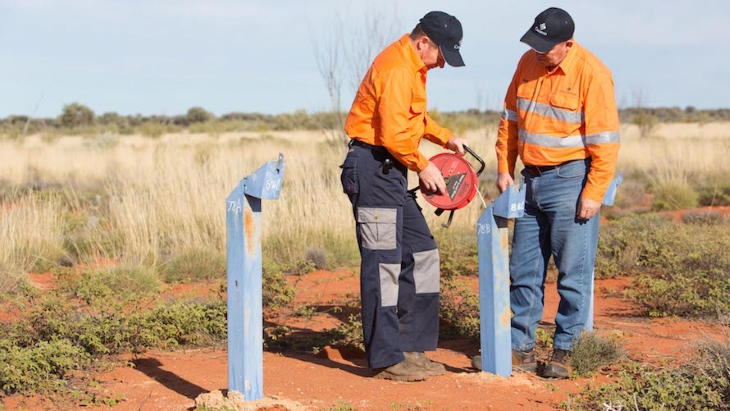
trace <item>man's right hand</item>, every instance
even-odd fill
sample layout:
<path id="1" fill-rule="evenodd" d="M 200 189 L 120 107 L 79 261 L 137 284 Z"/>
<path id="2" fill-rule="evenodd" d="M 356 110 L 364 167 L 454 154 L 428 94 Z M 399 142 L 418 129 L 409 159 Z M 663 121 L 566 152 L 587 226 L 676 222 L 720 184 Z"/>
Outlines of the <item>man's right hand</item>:
<path id="1" fill-rule="evenodd" d="M 514 178 L 512 174 L 507 172 L 499 173 L 497 178 L 496 185 L 500 192 L 501 193 L 505 191 L 508 187 L 514 184 Z"/>
<path id="2" fill-rule="evenodd" d="M 436 166 L 431 162 L 429 162 L 428 166 L 417 174 L 419 178 L 419 185 L 424 195 L 437 194 L 442 195 L 446 194 L 446 185 L 443 176 Z"/>

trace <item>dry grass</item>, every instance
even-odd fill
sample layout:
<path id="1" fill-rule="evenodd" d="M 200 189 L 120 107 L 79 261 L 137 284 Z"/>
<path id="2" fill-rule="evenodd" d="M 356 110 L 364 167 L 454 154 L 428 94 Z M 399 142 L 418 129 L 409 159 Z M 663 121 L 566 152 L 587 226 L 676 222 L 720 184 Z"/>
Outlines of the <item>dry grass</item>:
<path id="1" fill-rule="evenodd" d="M 66 198 L 79 199 L 92 192 L 102 197 L 101 206 L 84 207 L 84 201 L 75 201 L 87 218 L 101 218 L 107 233 L 114 232 L 114 242 L 94 237 L 98 253 L 130 263 L 155 266 L 165 262 L 175 253 L 202 248 L 225 251 L 225 199 L 242 178 L 283 153 L 287 164 L 281 198 L 263 203 L 264 249 L 276 261 L 297 261 L 313 249 L 328 250 L 331 266 L 358 260 L 350 205 L 340 187 L 338 166 L 344 157 L 344 149 L 327 146 L 325 135 L 315 132 L 239 133 L 213 135 L 180 133 L 154 138 L 138 136 L 60 137 L 51 141 L 35 135 L 22 140 L 0 142 L 0 163 L 7 188 L 56 186 Z M 652 138 L 640 138 L 636 126 L 623 127 L 619 169 L 626 174 L 643 174 L 648 183 L 655 186 L 672 182 L 692 185 L 698 175 L 730 172 L 730 127 L 726 124 L 659 125 Z M 6 203 L 2 205 L 0 267 L 3 271 L 28 272 L 39 258 L 54 258 L 59 254 L 68 223 L 62 200 L 53 196 L 21 196 L 9 203 L 10 196 L 4 195 Z M 491 186 L 495 175 L 494 145 L 497 130 L 490 128 L 466 133 L 470 146 L 488 163 L 482 177 L 484 189 Z M 484 208 L 481 200 L 476 199 L 456 213 L 450 230 L 471 230 Z M 448 213 L 436 218 L 433 207 L 419 199 L 433 231 L 441 230 Z M 440 148 L 425 141 L 421 148 L 427 156 L 440 152 Z M 409 187 L 415 187 L 417 180 L 411 172 Z M 96 230 L 86 233 L 92 237 L 104 234 Z"/>
<path id="2" fill-rule="evenodd" d="M 26 273 L 44 265 L 46 259 L 58 259 L 62 253 L 63 231 L 64 223 L 60 215 L 60 203 L 57 196 L 50 196 L 46 198 L 23 197 L 11 204 L 0 205 L 0 291 L 13 289 Z"/>

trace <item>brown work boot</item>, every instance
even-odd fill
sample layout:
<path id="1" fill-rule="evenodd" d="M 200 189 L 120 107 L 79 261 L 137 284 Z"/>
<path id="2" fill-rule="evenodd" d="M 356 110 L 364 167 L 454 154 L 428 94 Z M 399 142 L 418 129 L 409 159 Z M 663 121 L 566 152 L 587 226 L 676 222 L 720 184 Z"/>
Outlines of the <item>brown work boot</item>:
<path id="1" fill-rule="evenodd" d="M 415 365 L 427 371 L 429 375 L 433 376 L 445 374 L 446 370 L 443 364 L 431 361 L 425 354 L 424 352 L 404 352 L 405 359 Z"/>
<path id="2" fill-rule="evenodd" d="M 537 363 L 536 361 L 534 348 L 528 351 L 522 351 L 512 350 L 512 366 L 514 370 L 528 372 L 535 372 L 537 368 Z"/>
<path id="3" fill-rule="evenodd" d="M 427 379 L 429 375 L 428 371 L 423 368 L 419 367 L 406 359 L 406 360 L 391 366 L 383 368 L 379 368 L 374 370 L 375 373 L 374 378 L 400 381 L 422 381 Z"/>
<path id="4" fill-rule="evenodd" d="M 537 367 L 534 349 L 527 351 L 522 351 L 512 350 L 512 368 L 517 371 L 534 372 Z M 478 370 L 481 370 L 482 364 L 482 359 L 480 354 L 472 358 L 472 367 Z"/>
<path id="5" fill-rule="evenodd" d="M 573 368 L 570 365 L 570 359 L 571 351 L 559 349 L 554 349 L 548 359 L 548 363 L 540 363 L 537 368 L 537 375 L 540 377 L 550 379 L 564 379 L 569 378 Z"/>

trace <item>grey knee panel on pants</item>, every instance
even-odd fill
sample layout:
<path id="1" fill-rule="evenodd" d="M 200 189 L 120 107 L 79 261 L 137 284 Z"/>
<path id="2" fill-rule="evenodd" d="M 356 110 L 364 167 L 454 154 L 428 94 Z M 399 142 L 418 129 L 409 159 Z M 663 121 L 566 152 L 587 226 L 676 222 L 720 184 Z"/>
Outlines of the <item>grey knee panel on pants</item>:
<path id="1" fill-rule="evenodd" d="M 413 273 L 415 284 L 416 294 L 438 293 L 440 284 L 439 254 L 437 249 L 433 249 L 413 254 L 414 264 L 414 269 Z"/>
<path id="2" fill-rule="evenodd" d="M 391 307 L 396 306 L 398 302 L 399 284 L 399 279 L 401 267 L 400 264 L 386 264 L 380 263 L 379 268 L 380 287 L 381 295 L 381 307 Z"/>

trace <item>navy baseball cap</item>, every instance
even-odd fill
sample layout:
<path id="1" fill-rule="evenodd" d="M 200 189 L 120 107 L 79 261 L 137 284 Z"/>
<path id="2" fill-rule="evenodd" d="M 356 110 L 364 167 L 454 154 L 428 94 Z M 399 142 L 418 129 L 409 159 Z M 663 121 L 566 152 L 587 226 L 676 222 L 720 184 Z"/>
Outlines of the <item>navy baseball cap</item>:
<path id="1" fill-rule="evenodd" d="M 574 32 L 574 22 L 570 15 L 565 11 L 559 8 L 552 7 L 543 11 L 536 17 L 532 26 L 522 37 L 520 41 L 527 44 L 539 53 L 547 53 L 557 44 L 572 39 Z"/>
<path id="2" fill-rule="evenodd" d="M 461 24 L 455 17 L 440 11 L 433 11 L 426 14 L 420 21 L 421 27 L 426 34 L 432 41 L 438 45 L 444 59 L 450 66 L 457 67 L 465 66 L 464 62 L 460 54 L 460 50 L 463 33 Z"/>

